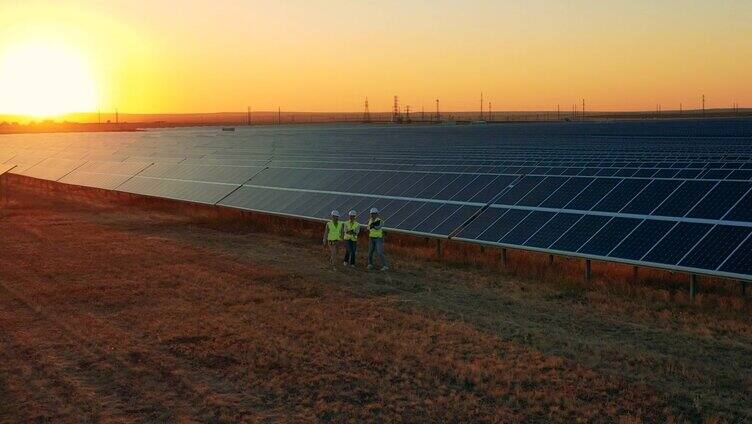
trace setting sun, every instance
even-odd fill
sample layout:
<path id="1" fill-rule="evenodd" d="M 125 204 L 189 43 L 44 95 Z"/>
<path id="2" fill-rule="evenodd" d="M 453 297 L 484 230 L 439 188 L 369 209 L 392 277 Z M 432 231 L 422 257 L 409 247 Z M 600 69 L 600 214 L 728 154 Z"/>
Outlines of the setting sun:
<path id="1" fill-rule="evenodd" d="M 70 47 L 54 43 L 36 42 L 29 42 L 7 47 L 0 55 L 0 112 L 39 117 L 48 117 L 74 112 L 94 111 L 97 107 L 97 91 L 95 81 L 84 57 Z"/>

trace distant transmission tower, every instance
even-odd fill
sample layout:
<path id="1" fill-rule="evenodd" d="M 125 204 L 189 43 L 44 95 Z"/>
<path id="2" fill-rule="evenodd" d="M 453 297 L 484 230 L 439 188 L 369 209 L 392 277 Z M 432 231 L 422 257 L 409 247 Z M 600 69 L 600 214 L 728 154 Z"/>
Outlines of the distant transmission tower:
<path id="1" fill-rule="evenodd" d="M 281 107 L 278 107 L 278 125 L 281 124 Z"/>
<path id="2" fill-rule="evenodd" d="M 491 121 L 493 120 L 492 110 L 491 103 L 490 101 L 488 104 L 488 120 Z"/>
<path id="3" fill-rule="evenodd" d="M 251 120 L 251 108 L 249 105 L 247 108 L 247 125 L 249 125 L 250 126 L 252 121 Z"/>
<path id="4" fill-rule="evenodd" d="M 435 103 L 436 105 L 436 113 L 435 118 L 436 122 L 440 122 L 441 120 L 440 110 L 439 105 L 440 105 L 439 100 L 440 99 L 436 99 Z"/>
<path id="5" fill-rule="evenodd" d="M 582 118 L 584 121 L 585 117 L 585 100 L 583 97 L 582 102 Z"/>
<path id="6" fill-rule="evenodd" d="M 484 118 L 483 113 L 483 94 L 481 91 L 480 96 L 480 112 L 479 119 L 481 122 Z"/>
<path id="7" fill-rule="evenodd" d="M 364 107 L 363 122 L 366 123 L 370 123 L 371 121 L 368 98 L 367 97 L 365 98 Z"/>
<path id="8" fill-rule="evenodd" d="M 411 121 L 410 114 L 410 106 L 408 105 L 406 105 L 405 121 L 408 123 L 412 122 Z"/>
<path id="9" fill-rule="evenodd" d="M 401 122 L 402 118 L 400 113 L 398 96 L 396 95 L 394 96 L 393 111 L 392 122 Z"/>
<path id="10" fill-rule="evenodd" d="M 561 105 L 557 104 L 557 120 L 561 120 L 561 113 L 560 106 Z"/>
<path id="11" fill-rule="evenodd" d="M 423 104 L 421 107 L 421 121 L 425 121 L 425 109 Z"/>
<path id="12" fill-rule="evenodd" d="M 705 103 L 706 101 L 704 93 L 702 96 L 702 115 L 705 116 Z"/>
<path id="13" fill-rule="evenodd" d="M 115 120 L 116 124 L 119 124 L 119 112 L 117 108 L 115 110 Z"/>

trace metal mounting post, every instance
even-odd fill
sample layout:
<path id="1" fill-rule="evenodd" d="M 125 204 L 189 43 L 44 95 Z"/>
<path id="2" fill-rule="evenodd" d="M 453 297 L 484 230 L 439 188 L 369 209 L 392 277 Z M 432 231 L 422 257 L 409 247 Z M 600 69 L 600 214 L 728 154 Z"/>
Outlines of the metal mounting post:
<path id="1" fill-rule="evenodd" d="M 588 283 L 590 282 L 591 278 L 591 263 L 590 259 L 585 259 L 585 282 Z"/>
<path id="2" fill-rule="evenodd" d="M 696 293 L 698 286 L 698 276 L 695 274 L 690 274 L 689 289 L 689 294 L 690 302 L 694 303 Z"/>
<path id="3" fill-rule="evenodd" d="M 502 248 L 501 251 L 501 262 L 502 266 L 506 268 L 507 264 L 507 252 L 506 248 Z"/>

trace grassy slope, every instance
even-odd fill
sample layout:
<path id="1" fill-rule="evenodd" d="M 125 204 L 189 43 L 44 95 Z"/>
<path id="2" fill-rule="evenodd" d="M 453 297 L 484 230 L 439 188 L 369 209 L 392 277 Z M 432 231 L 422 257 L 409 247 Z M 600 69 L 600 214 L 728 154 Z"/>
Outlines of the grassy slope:
<path id="1" fill-rule="evenodd" d="M 752 419 L 749 397 L 752 392 L 752 330 L 744 313 L 697 309 L 658 300 L 637 301 L 606 286 L 582 287 L 520 280 L 464 267 L 443 268 L 438 264 L 395 261 L 397 271 L 387 274 L 325 269 L 325 254 L 307 240 L 255 233 L 218 231 L 182 217 L 95 205 L 56 204 L 26 196 L 0 214 L 0 283 L 0 394 L 6 400 L 0 410 L 2 421 L 47 418 L 70 421 L 190 418 L 205 420 L 269 419 L 273 420 L 344 419 L 423 420 L 445 418 L 456 420 L 602 421 L 731 420 Z"/>

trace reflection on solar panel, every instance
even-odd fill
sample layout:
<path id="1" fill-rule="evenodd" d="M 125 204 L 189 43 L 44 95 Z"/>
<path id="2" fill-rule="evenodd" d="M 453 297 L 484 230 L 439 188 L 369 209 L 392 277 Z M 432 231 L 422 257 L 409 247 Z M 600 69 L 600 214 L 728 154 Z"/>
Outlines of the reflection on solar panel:
<path id="1" fill-rule="evenodd" d="M 469 126 L 309 126 L 240 128 L 230 135 L 213 128 L 161 130 L 118 134 L 72 134 L 4 136 L 0 145 L 0 173 L 15 165 L 13 173 L 66 183 L 317 220 L 326 219 L 331 209 L 359 211 L 363 220 L 368 209 L 375 206 L 384 212 L 388 230 L 500 246 L 752 280 L 752 119 L 705 120 L 524 124 Z"/>

